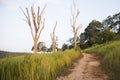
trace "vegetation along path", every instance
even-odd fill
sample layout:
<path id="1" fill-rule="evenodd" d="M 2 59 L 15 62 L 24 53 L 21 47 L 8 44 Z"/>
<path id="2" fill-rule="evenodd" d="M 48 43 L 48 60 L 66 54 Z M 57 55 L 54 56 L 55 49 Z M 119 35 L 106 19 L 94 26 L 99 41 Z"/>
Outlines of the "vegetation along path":
<path id="1" fill-rule="evenodd" d="M 72 69 L 70 69 L 70 74 L 66 76 L 61 76 L 58 78 L 56 79 L 59 80 L 108 80 L 108 77 L 106 73 L 105 75 L 105 73 L 101 68 L 99 60 L 98 56 L 97 58 L 95 54 L 89 54 L 83 53 L 83 58 L 78 60 L 78 62 L 76 63 L 74 63 L 74 68 Z"/>

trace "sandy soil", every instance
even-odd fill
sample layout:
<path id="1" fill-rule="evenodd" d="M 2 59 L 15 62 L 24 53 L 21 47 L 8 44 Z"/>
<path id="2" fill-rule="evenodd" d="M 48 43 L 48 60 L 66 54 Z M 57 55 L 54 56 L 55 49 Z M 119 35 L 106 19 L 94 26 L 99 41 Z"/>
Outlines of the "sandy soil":
<path id="1" fill-rule="evenodd" d="M 76 66 L 72 69 L 70 69 L 71 73 L 66 76 L 61 76 L 56 79 L 57 80 L 108 80 L 108 78 L 107 74 L 105 74 L 103 70 L 101 68 L 99 60 L 94 54 L 89 54 L 83 53 L 84 58 L 83 56 L 83 58 L 78 60 L 78 62 L 74 63 L 74 66 Z"/>

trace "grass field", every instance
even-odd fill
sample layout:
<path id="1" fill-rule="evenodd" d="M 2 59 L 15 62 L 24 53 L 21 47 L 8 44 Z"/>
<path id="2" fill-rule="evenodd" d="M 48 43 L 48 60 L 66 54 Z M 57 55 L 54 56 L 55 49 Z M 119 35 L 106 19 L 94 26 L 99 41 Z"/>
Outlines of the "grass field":
<path id="1" fill-rule="evenodd" d="M 81 57 L 81 55 L 80 51 L 71 50 L 67 50 L 63 52 L 59 52 L 55 54 L 56 53 L 52 54 L 31 54 L 24 56 L 13 57 L 9 57 L 5 59 L 2 62 L 1 60 L 0 67 L 0 78 L 1 78 L 0 80 L 55 80 L 57 76 L 58 76 L 65 73 L 67 69 L 68 69 L 74 60 Z"/>
<path id="2" fill-rule="evenodd" d="M 83 50 L 88 53 L 96 53 L 101 56 L 102 59 L 101 60 L 102 65 L 105 70 L 110 74 L 111 80 L 120 80 L 120 41 L 113 41 L 105 44 L 100 45 L 96 45 L 96 46 L 86 49 L 87 50 Z"/>

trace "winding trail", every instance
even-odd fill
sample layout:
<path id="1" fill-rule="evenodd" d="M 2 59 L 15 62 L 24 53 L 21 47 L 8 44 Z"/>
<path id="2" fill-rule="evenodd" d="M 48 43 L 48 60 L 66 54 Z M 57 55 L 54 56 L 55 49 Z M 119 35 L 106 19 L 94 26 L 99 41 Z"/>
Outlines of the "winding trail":
<path id="1" fill-rule="evenodd" d="M 69 74 L 66 76 L 61 76 L 56 79 L 57 80 L 108 80 L 108 77 L 106 73 L 105 75 L 105 73 L 101 68 L 100 63 L 98 57 L 97 58 L 95 54 L 89 54 L 83 53 L 83 58 L 78 60 L 78 62 L 74 63 L 74 68 L 72 69 L 70 69 L 70 74 Z"/>

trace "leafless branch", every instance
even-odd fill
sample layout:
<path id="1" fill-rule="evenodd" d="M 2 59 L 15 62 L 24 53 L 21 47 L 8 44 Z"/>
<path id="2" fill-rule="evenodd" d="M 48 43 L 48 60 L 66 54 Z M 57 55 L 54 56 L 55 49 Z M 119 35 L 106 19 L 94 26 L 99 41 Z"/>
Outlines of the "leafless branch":
<path id="1" fill-rule="evenodd" d="M 55 34 L 55 30 L 57 25 L 57 20 L 56 22 L 53 30 L 53 34 Z"/>
<path id="2" fill-rule="evenodd" d="M 35 32 L 36 34 L 38 30 L 36 22 L 36 15 L 34 11 L 34 7 L 32 5 L 31 9 L 32 19 L 34 26 Z"/>
<path id="3" fill-rule="evenodd" d="M 39 27 L 40 31 L 38 34 L 37 40 L 38 40 L 43 29 L 44 29 L 45 19 L 44 19 L 41 29 Z"/>

